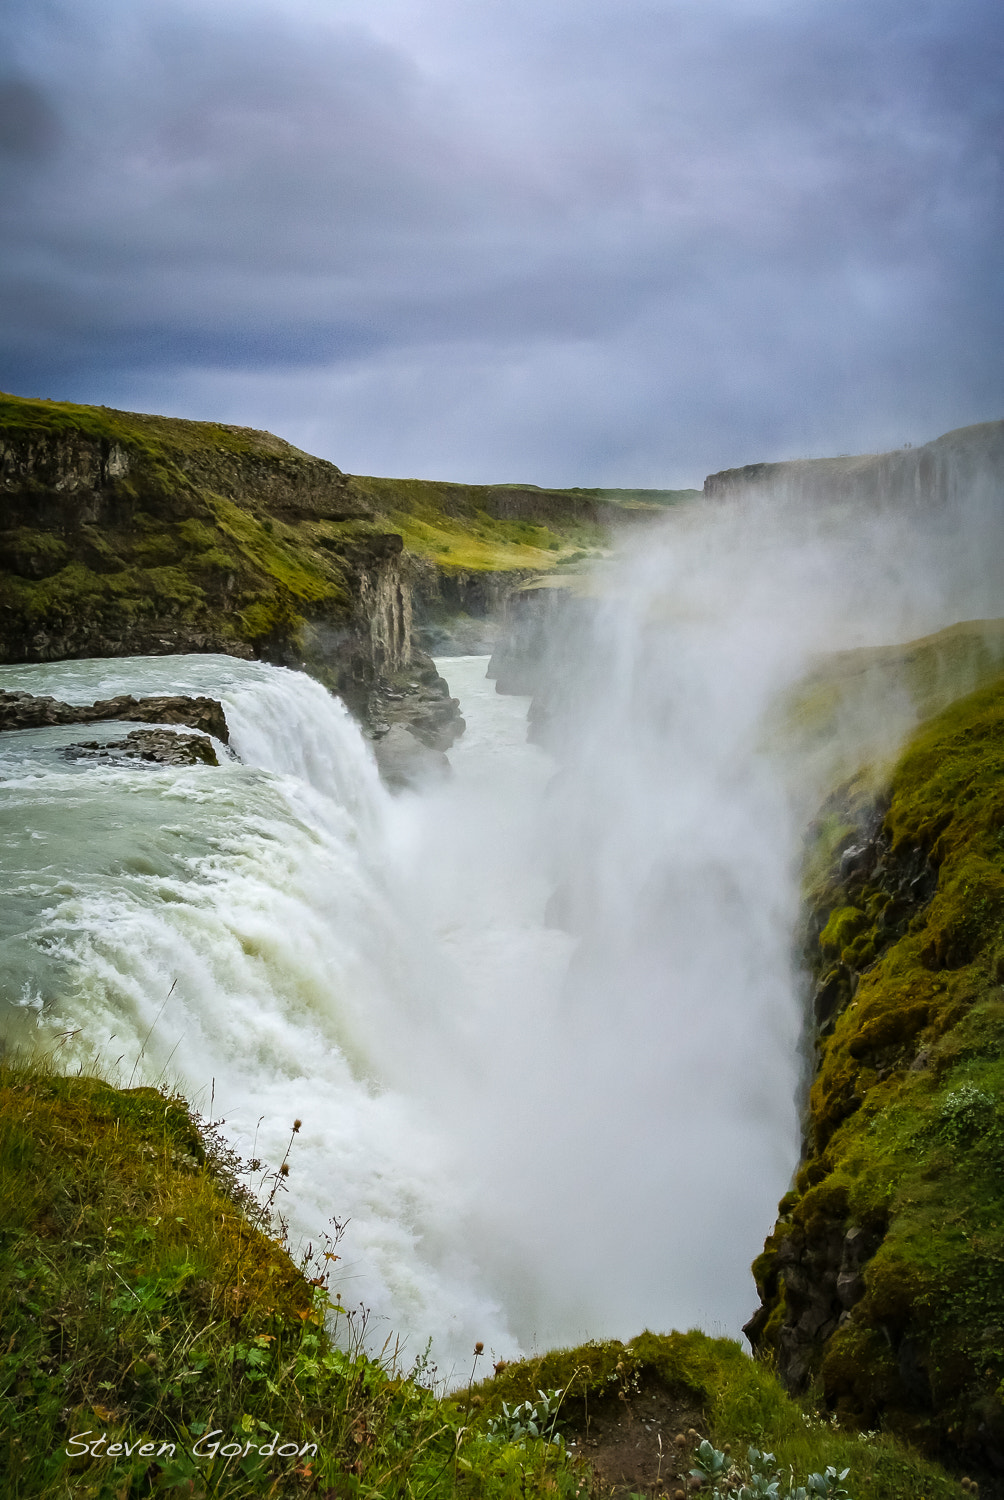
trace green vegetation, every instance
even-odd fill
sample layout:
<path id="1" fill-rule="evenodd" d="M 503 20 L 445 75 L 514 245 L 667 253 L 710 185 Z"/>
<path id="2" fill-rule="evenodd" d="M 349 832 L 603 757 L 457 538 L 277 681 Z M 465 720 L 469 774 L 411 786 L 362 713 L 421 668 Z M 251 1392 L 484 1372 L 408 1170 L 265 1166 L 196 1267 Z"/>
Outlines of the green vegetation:
<path id="1" fill-rule="evenodd" d="M 531 486 L 474 486 L 417 480 L 397 480 L 352 476 L 353 491 L 402 535 L 407 551 L 432 561 L 444 572 L 535 571 L 547 570 L 576 552 L 583 558 L 606 550 L 613 511 L 582 491 L 550 491 Z"/>
<path id="2" fill-rule="evenodd" d="M 251 1163 L 266 1195 L 263 1207 L 249 1191 L 238 1164 L 211 1135 L 201 1135 L 183 1103 L 150 1088 L 117 1090 L 96 1079 L 58 1077 L 44 1068 L 7 1062 L 0 1066 L 0 1415 L 0 1472 L 6 1476 L 5 1497 L 120 1497 L 131 1495 L 291 1496 L 324 1493 L 336 1478 L 340 1495 L 470 1495 L 575 1494 L 580 1486 L 563 1450 L 543 1442 L 513 1443 L 467 1429 L 465 1399 L 443 1400 L 423 1384 L 360 1352 L 351 1314 L 326 1289 L 336 1239 L 312 1262 L 298 1269 L 268 1225 L 290 1168 L 289 1155 L 272 1174 Z M 325 1316 L 346 1335 L 340 1348 L 326 1332 Z"/>
<path id="3" fill-rule="evenodd" d="M 272 1228 L 288 1174 L 296 1171 L 295 1121 L 287 1154 L 276 1170 L 240 1164 L 179 1100 L 150 1087 L 118 1090 L 96 1078 L 58 1076 L 48 1066 L 7 1059 L 0 1064 L 0 1466 L 7 1496 L 113 1500 L 142 1495 L 237 1497 L 299 1496 L 462 1497 L 485 1500 L 606 1494 L 583 1452 L 587 1423 L 612 1406 L 619 1415 L 655 1388 L 672 1411 L 690 1411 L 716 1442 L 771 1442 L 780 1462 L 804 1472 L 851 1464 L 858 1500 L 957 1497 L 962 1491 L 937 1470 L 886 1439 L 841 1435 L 791 1401 L 772 1374 L 743 1355 L 737 1344 L 696 1333 L 592 1344 L 498 1369 L 495 1378 L 445 1396 L 432 1389 L 425 1359 L 406 1376 L 391 1355 L 376 1360 L 360 1350 L 360 1322 L 329 1287 L 339 1231 L 319 1254 L 298 1268 Z M 694 1430 L 673 1452 L 683 1474 L 702 1436 Z M 662 1483 L 645 1491 L 662 1495 L 675 1468 L 668 1456 Z"/>
<path id="4" fill-rule="evenodd" d="M 796 1380 L 801 1376 L 843 1420 L 869 1425 L 879 1422 L 959 1462 L 985 1461 L 1004 1439 L 1004 992 L 1004 688 L 1004 678 L 951 706 L 914 736 L 877 805 L 853 781 L 830 803 L 820 825 L 829 860 L 813 867 L 808 941 L 820 1031 L 818 1067 L 809 1102 L 809 1153 L 755 1272 L 766 1306 L 758 1337 Z M 829 1273 L 830 1307 L 815 1303 L 812 1343 L 793 1356 L 806 1310 L 804 1276 L 824 1288 Z"/>
<path id="5" fill-rule="evenodd" d="M 200 453 L 210 448 L 236 453 L 255 453 L 268 446 L 273 447 L 280 441 L 253 430 L 206 422 L 202 423 L 65 402 L 24 398 L 0 393 L 0 430 L 6 438 L 19 433 L 35 437 L 53 434 L 63 437 L 79 436 L 143 452 L 152 459 L 167 463 L 171 452 L 186 454 Z"/>
<path id="6" fill-rule="evenodd" d="M 353 572 L 371 551 L 385 552 L 384 535 L 352 497 L 340 472 L 267 434 L 232 427 L 0 396 L 0 445 L 6 449 L 8 478 L 0 521 L 0 567 L 5 570 L 3 637 L 7 660 L 126 651 L 206 649 L 294 654 L 301 648 L 305 621 L 318 616 L 344 624 L 351 619 L 354 599 Z"/>
<path id="7" fill-rule="evenodd" d="M 776 1455 L 749 1446 L 745 1458 L 733 1458 L 729 1450 L 718 1450 L 706 1439 L 697 1447 L 692 1477 L 712 1487 L 710 1500 L 759 1500 L 810 1500 L 813 1496 L 825 1500 L 853 1500 L 843 1485 L 850 1472 L 849 1467 L 839 1471 L 831 1464 L 821 1473 L 808 1474 L 805 1484 L 801 1483 L 793 1468 L 786 1473 L 777 1464 Z"/>
<path id="8" fill-rule="evenodd" d="M 830 654 L 789 694 L 780 714 L 779 743 L 789 743 L 793 734 L 799 756 L 824 757 L 829 775 L 834 782 L 862 766 L 873 792 L 886 783 L 904 736 L 966 694 L 995 679 L 1004 669 L 1004 620 L 965 620 L 935 634 L 900 645 L 858 649 Z"/>
<path id="9" fill-rule="evenodd" d="M 768 1367 L 748 1358 L 737 1343 L 693 1332 L 658 1335 L 646 1332 L 626 1344 L 613 1340 L 557 1351 L 505 1368 L 490 1382 L 476 1389 L 487 1410 L 536 1399 L 544 1392 L 562 1391 L 558 1428 L 573 1433 L 583 1433 L 590 1415 L 631 1403 L 655 1389 L 671 1394 L 683 1410 L 696 1412 L 701 1425 L 723 1450 L 745 1452 L 750 1444 L 769 1445 L 780 1468 L 804 1476 L 830 1468 L 850 1469 L 855 1500 L 916 1500 L 959 1495 L 964 1492 L 935 1465 L 879 1433 L 850 1434 L 791 1398 Z M 685 1476 L 693 1466 L 700 1434 L 689 1430 L 680 1472 Z"/>
<path id="10" fill-rule="evenodd" d="M 426 519 L 417 514 L 394 512 L 388 518 L 402 537 L 408 552 L 432 560 L 442 572 L 501 572 L 517 570 L 536 572 L 548 569 L 566 557 L 573 544 L 548 528 L 524 522 L 498 521 L 486 516 L 475 518 L 469 524 L 442 515 Z M 593 544 L 599 549 L 600 541 L 598 537 Z"/>
<path id="11" fill-rule="evenodd" d="M 663 509 L 673 506 L 692 503 L 703 498 L 703 490 L 690 488 L 673 490 L 653 489 L 598 488 L 592 489 L 576 487 L 567 493 L 587 496 L 632 510 L 659 508 Z"/>

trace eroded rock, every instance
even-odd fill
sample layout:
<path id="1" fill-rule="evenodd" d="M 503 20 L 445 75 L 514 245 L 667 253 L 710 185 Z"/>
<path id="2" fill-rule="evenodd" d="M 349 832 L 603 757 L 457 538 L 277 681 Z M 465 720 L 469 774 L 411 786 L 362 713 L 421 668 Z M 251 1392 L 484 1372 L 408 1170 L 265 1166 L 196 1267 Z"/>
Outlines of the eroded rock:
<path id="1" fill-rule="evenodd" d="M 373 749 L 382 778 L 387 785 L 395 789 L 411 788 L 418 789 L 432 782 L 441 781 L 450 774 L 450 763 L 443 751 L 429 747 L 403 724 L 395 724 L 373 741 Z"/>
<path id="2" fill-rule="evenodd" d="M 0 692 L 0 730 L 15 730 L 119 720 L 182 725 L 212 735 L 224 743 L 228 742 L 229 734 L 222 705 L 212 698 L 159 695 L 138 699 L 131 695 L 122 695 L 88 705 L 71 705 L 49 696 L 36 696 L 22 692 Z"/>
<path id="3" fill-rule="evenodd" d="M 66 747 L 61 753 L 68 759 L 92 759 L 104 762 L 133 759 L 167 765 L 186 765 L 202 763 L 213 766 L 219 766 L 219 760 L 210 737 L 200 734 L 177 733 L 167 729 L 144 729 L 130 732 L 122 740 L 83 742 Z"/>

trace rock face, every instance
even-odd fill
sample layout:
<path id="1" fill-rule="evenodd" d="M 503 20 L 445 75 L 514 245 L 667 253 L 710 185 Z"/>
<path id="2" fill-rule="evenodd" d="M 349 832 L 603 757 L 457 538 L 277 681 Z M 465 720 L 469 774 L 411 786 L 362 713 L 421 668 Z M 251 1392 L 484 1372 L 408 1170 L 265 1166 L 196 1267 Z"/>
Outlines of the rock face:
<path id="1" fill-rule="evenodd" d="M 482 486 L 350 476 L 270 434 L 249 429 L 0 395 L 0 663 L 137 654 L 221 652 L 307 670 L 343 698 L 362 724 L 375 732 L 414 706 L 416 737 L 444 749 L 460 729 L 459 715 L 427 652 L 456 654 L 492 650 L 511 593 L 532 575 L 606 547 L 611 527 L 655 521 L 692 492 L 543 490 L 527 485 Z"/>
<path id="2" fill-rule="evenodd" d="M 450 773 L 450 764 L 444 753 L 431 747 L 403 725 L 397 724 L 390 727 L 386 733 L 374 739 L 373 749 L 382 778 L 387 785 L 396 790 L 407 788 L 417 789 L 444 780 Z"/>
<path id="3" fill-rule="evenodd" d="M 376 516 L 336 466 L 301 452 L 271 435 L 238 428 L 4 397 L 0 399 L 0 662 L 34 662 L 96 656 L 215 651 L 306 669 L 342 696 L 365 725 L 380 713 L 372 696 L 417 669 L 428 674 L 432 664 L 412 639 L 411 586 L 401 537 Z M 442 700 L 444 719 L 457 716 L 445 686 L 434 672 L 425 686 Z"/>
<path id="4" fill-rule="evenodd" d="M 224 743 L 228 742 L 228 729 L 221 703 L 211 698 L 164 695 L 138 699 L 128 694 L 87 705 L 71 705 L 51 697 L 35 696 L 20 692 L 0 692 L 0 731 L 119 720 L 187 726 L 214 736 Z"/>
<path id="5" fill-rule="evenodd" d="M 1004 469 L 1004 420 L 960 428 L 919 447 L 902 449 L 882 454 L 754 464 L 713 474 L 704 479 L 704 498 L 721 501 L 751 490 L 770 490 L 784 497 L 808 502 L 847 499 L 873 506 L 891 502 L 912 503 L 925 507 L 950 502 L 963 488 L 989 481 L 999 486 Z"/>
<path id="6" fill-rule="evenodd" d="M 62 752 L 65 758 L 72 760 L 91 759 L 107 762 L 135 759 L 158 764 L 174 765 L 203 764 L 214 766 L 220 764 L 210 738 L 200 734 L 175 733 L 168 730 L 134 730 L 121 740 L 98 742 L 83 742 L 66 747 Z"/>
<path id="7" fill-rule="evenodd" d="M 416 636 L 424 648 L 434 655 L 469 655 L 490 654 L 506 635 L 521 588 L 539 573 L 529 569 L 457 571 L 447 572 L 416 559 L 414 570 L 414 596 L 417 625 Z"/>
<path id="8" fill-rule="evenodd" d="M 811 1390 L 843 1420 L 868 1427 L 885 1426 L 949 1461 L 1004 1476 L 1004 1181 L 999 1170 L 1004 1143 L 1004 849 L 1000 836 L 1004 774 L 1004 678 L 942 711 L 914 737 L 878 799 L 863 780 L 850 781 L 827 803 L 811 833 L 805 951 L 810 976 L 814 1074 L 809 1092 L 802 1165 L 754 1270 L 762 1306 L 746 1328 L 755 1350 L 771 1356 L 791 1390 Z"/>
<path id="9" fill-rule="evenodd" d="M 583 574 L 534 580 L 514 593 L 510 599 L 505 628 L 491 657 L 488 674 L 495 679 L 498 693 L 538 696 L 535 701 L 542 715 L 544 703 L 559 693 L 567 664 L 576 654 L 583 628 L 595 612 L 595 599 Z"/>

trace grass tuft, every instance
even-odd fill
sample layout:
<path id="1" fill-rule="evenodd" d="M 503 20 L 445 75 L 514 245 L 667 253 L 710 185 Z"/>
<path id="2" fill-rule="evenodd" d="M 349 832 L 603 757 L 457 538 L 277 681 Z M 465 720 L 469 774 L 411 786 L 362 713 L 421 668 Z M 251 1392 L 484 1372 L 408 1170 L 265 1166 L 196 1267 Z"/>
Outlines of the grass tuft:
<path id="1" fill-rule="evenodd" d="M 945 1500 L 962 1492 L 934 1468 L 887 1441 L 845 1437 L 806 1413 L 734 1343 L 694 1333 L 595 1343 L 502 1367 L 494 1379 L 444 1396 L 425 1357 L 405 1373 L 391 1351 L 376 1359 L 361 1348 L 366 1315 L 348 1311 L 331 1283 L 340 1226 L 317 1255 L 297 1266 L 288 1252 L 278 1208 L 302 1121 L 292 1121 L 287 1152 L 275 1169 L 240 1162 L 180 1098 L 149 1087 L 118 1089 L 94 1077 L 62 1077 L 47 1060 L 6 1057 L 0 1062 L 0 1468 L 10 1500 L 120 1500 L 127 1496 L 261 1497 L 468 1497 L 472 1500 L 559 1500 L 611 1494 L 576 1441 L 584 1416 L 612 1401 L 629 1411 L 652 1384 L 685 1398 L 715 1441 L 759 1441 L 802 1470 L 838 1462 L 862 1477 L 855 1497 Z M 969 1100 L 952 1116 L 965 1130 Z M 484 1353 L 475 1346 L 472 1373 Z"/>

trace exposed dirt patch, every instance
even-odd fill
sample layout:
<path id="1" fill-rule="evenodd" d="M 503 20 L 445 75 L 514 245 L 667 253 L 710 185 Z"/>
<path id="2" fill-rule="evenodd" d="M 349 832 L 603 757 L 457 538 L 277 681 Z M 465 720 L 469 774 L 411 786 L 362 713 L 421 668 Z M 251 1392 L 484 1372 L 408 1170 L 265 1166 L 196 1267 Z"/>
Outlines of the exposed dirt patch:
<path id="1" fill-rule="evenodd" d="M 564 1427 L 568 1438 L 576 1443 L 573 1450 L 587 1460 L 604 1491 L 615 1497 L 637 1494 L 658 1500 L 665 1495 L 671 1498 L 679 1491 L 688 1492 L 688 1478 L 697 1441 L 707 1435 L 702 1414 L 693 1404 L 693 1397 L 669 1390 L 657 1381 L 643 1382 L 638 1390 L 628 1388 L 617 1395 L 590 1402 L 584 1422 Z M 677 1446 L 676 1439 L 681 1434 L 688 1438 L 685 1446 Z"/>

